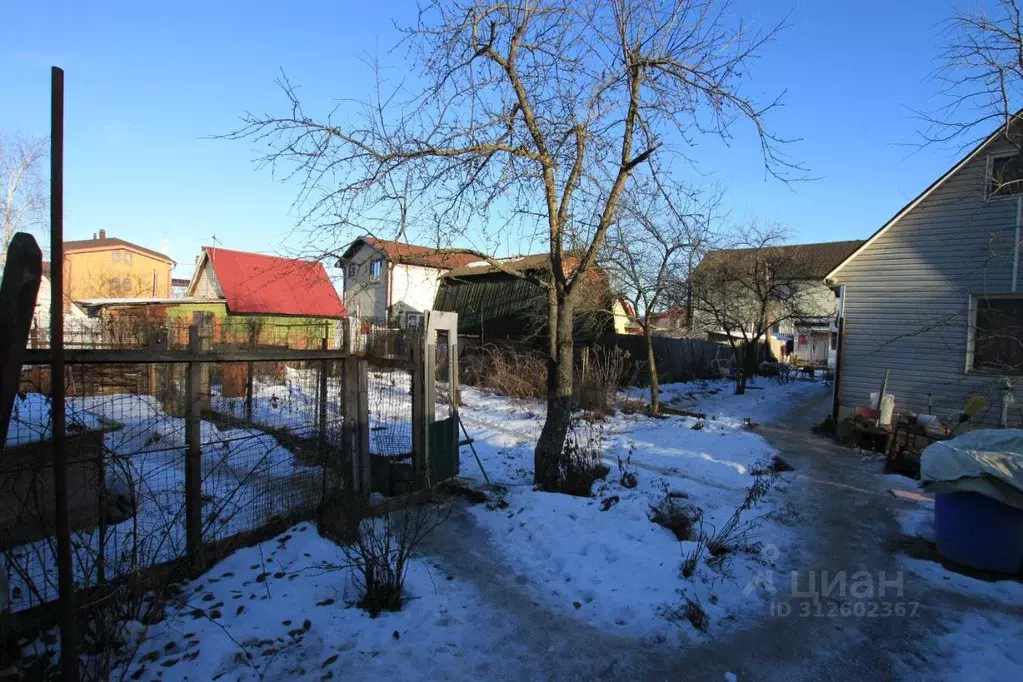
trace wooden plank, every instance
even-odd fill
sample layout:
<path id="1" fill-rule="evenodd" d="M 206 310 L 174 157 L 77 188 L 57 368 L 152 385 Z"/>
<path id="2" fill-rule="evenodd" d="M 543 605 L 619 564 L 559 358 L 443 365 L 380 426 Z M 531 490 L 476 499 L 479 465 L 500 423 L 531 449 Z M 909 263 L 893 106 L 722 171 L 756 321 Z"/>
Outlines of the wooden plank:
<path id="1" fill-rule="evenodd" d="M 9 244 L 0 292 L 0 381 L 0 445 L 5 443 L 15 397 L 18 392 L 21 368 L 23 363 L 41 278 L 41 251 L 33 236 L 21 232 L 15 233 Z"/>
<path id="2" fill-rule="evenodd" d="M 355 464 L 357 460 L 355 455 L 356 449 L 357 414 L 358 388 L 357 379 L 358 365 L 354 355 L 346 359 L 342 367 L 343 412 L 342 433 L 342 455 L 344 459 L 341 470 L 343 472 L 344 482 L 351 490 L 361 490 L 362 483 L 359 479 L 360 472 Z"/>
<path id="3" fill-rule="evenodd" d="M 319 368 L 318 395 L 318 430 L 319 444 L 322 452 L 326 453 L 327 431 L 328 387 L 328 376 L 330 364 L 328 360 L 321 360 Z M 326 336 L 322 340 L 322 349 L 327 350 L 328 344 L 328 340 Z"/>
<path id="4" fill-rule="evenodd" d="M 425 380 L 423 364 L 424 348 L 417 344 L 413 349 L 413 367 L 411 371 L 411 396 L 413 475 L 417 485 L 422 486 L 425 479 L 424 466 L 426 461 L 427 423 L 425 412 Z"/>
<path id="5" fill-rule="evenodd" d="M 198 564 L 202 542 L 201 455 L 201 362 L 192 362 L 187 365 L 186 382 L 185 430 L 185 439 L 187 447 L 185 466 L 186 545 L 188 554 L 193 558 L 192 568 L 197 571 L 202 569 Z M 194 358 L 200 355 L 200 342 L 199 327 L 192 324 L 189 328 L 189 339 L 190 355 Z"/>
<path id="6" fill-rule="evenodd" d="M 371 475 L 370 436 L 368 398 L 368 369 L 366 360 L 359 358 L 357 362 L 357 379 L 358 393 L 357 408 L 358 420 L 356 458 L 360 470 L 361 493 L 368 498 L 372 492 Z"/>
<path id="7" fill-rule="evenodd" d="M 65 364 L 126 364 L 149 363 L 189 363 L 196 357 L 190 350 L 165 350 L 140 348 L 138 349 L 65 349 Z M 342 349 L 293 349 L 283 348 L 237 349 L 224 350 L 218 349 L 201 352 L 201 362 L 207 363 L 230 362 L 343 360 L 348 354 Z M 34 364 L 47 365 L 51 363 L 51 349 L 34 349 L 26 351 L 21 364 Z M 380 364 L 377 360 L 373 364 Z"/>

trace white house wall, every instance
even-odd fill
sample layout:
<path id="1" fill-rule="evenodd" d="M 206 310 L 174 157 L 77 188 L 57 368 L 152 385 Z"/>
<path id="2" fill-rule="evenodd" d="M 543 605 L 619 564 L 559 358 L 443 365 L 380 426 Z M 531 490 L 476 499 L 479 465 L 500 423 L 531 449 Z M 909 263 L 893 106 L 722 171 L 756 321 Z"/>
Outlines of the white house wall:
<path id="1" fill-rule="evenodd" d="M 411 265 L 398 264 L 393 266 L 391 284 L 391 303 L 393 314 L 400 315 L 406 312 L 421 312 L 432 309 L 438 289 L 440 276 L 443 271 L 433 268 Z"/>

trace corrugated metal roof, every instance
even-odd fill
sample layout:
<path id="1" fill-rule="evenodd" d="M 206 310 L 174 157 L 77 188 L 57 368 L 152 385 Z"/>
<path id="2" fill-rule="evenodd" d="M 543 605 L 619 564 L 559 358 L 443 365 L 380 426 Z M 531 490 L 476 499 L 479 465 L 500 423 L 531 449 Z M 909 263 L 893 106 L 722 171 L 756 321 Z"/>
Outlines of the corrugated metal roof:
<path id="1" fill-rule="evenodd" d="M 341 300 L 321 263 L 203 246 L 204 253 L 213 269 L 226 301 L 229 312 L 338 318 L 348 317 Z"/>

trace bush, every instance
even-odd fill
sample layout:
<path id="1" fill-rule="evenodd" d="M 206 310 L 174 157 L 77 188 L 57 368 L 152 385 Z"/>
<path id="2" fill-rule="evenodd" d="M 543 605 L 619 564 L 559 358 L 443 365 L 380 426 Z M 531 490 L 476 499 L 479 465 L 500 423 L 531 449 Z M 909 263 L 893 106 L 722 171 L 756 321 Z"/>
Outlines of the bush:
<path id="1" fill-rule="evenodd" d="M 638 477 L 631 461 L 632 450 L 631 447 L 628 454 L 624 461 L 620 455 L 617 458 L 617 463 L 619 474 L 619 481 L 623 488 L 632 489 L 638 487 Z"/>
<path id="2" fill-rule="evenodd" d="M 547 393 L 547 360 L 541 354 L 530 351 L 517 351 L 514 347 L 489 344 L 480 348 L 478 353 L 467 354 L 463 379 L 464 383 L 514 398 L 544 398 Z"/>
<path id="3" fill-rule="evenodd" d="M 345 568 L 353 570 L 359 597 L 356 605 L 375 617 L 384 611 L 399 611 L 403 604 L 403 589 L 410 558 L 421 541 L 446 518 L 450 507 L 441 508 L 431 505 L 412 506 L 410 502 L 404 509 L 387 514 L 379 518 L 366 518 L 359 523 L 357 540 L 341 547 L 347 561 Z"/>
<path id="4" fill-rule="evenodd" d="M 563 451 L 561 476 L 563 484 L 560 488 L 561 492 L 572 495 L 587 497 L 592 496 L 592 486 L 594 481 L 607 475 L 611 469 L 602 460 L 604 426 L 600 423 L 580 418 L 576 418 L 571 422 Z"/>
<path id="5" fill-rule="evenodd" d="M 682 502 L 685 498 L 677 493 L 669 490 L 667 483 L 662 481 L 663 495 L 656 505 L 650 505 L 650 520 L 654 523 L 672 531 L 679 541 L 691 541 L 694 537 L 694 526 L 702 519 L 702 510 L 693 505 Z"/>
<path id="6" fill-rule="evenodd" d="M 591 411 L 602 418 L 618 406 L 618 390 L 626 384 L 628 369 L 631 363 L 631 353 L 620 348 L 599 348 L 587 349 L 576 377 L 577 396 L 580 407 Z"/>

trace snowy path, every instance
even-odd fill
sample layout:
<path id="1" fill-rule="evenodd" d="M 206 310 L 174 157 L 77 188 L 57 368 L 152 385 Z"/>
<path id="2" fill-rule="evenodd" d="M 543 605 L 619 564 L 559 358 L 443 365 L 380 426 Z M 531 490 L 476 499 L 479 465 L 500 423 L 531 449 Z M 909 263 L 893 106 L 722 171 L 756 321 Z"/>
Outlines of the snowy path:
<path id="1" fill-rule="evenodd" d="M 901 477 L 880 475 L 880 459 L 839 446 L 808 431 L 829 406 L 813 397 L 796 408 L 778 425 L 765 425 L 760 432 L 797 469 L 791 485 L 781 494 L 791 505 L 788 521 L 814 533 L 794 551 L 780 557 L 771 578 L 778 591 L 774 600 L 792 605 L 787 618 L 771 612 L 749 629 L 690 650 L 670 667 L 648 667 L 648 677 L 720 680 L 722 668 L 736 673 L 739 679 L 772 680 L 818 679 L 839 680 L 1005 680 L 1023 675 L 1023 658 L 1015 651 L 1023 633 L 1023 585 L 1009 581 L 989 583 L 951 573 L 932 561 L 907 558 L 907 539 L 899 523 L 920 513 L 919 504 L 891 495 L 888 488 L 915 489 L 915 483 Z M 851 590 L 820 598 L 818 607 L 808 596 L 812 571 L 820 593 L 824 570 L 833 576 L 842 571 L 855 582 L 854 572 L 861 572 L 861 586 L 872 586 L 876 593 L 866 597 Z M 879 595 L 883 571 L 888 582 L 885 596 Z M 905 616 L 897 615 L 899 603 L 905 606 Z M 853 611 L 857 602 L 864 604 L 860 613 Z M 794 586 L 791 571 L 799 572 Z M 843 604 L 850 610 L 843 616 Z"/>
<path id="2" fill-rule="evenodd" d="M 502 552 L 494 550 L 488 532 L 477 526 L 471 513 L 458 513 L 430 539 L 425 551 L 457 577 L 473 584 L 485 601 L 479 607 L 490 612 L 513 634 L 511 641 L 495 642 L 488 655 L 500 655 L 510 677 L 521 679 L 684 679 L 720 681 L 730 671 L 741 680 L 778 680 L 1005 679 L 1006 670 L 1013 671 L 1012 631 L 997 646 L 984 646 L 977 639 L 992 635 L 983 628 L 1023 627 L 1023 587 L 1016 602 L 1005 605 L 998 590 L 968 578 L 958 578 L 970 584 L 958 591 L 941 589 L 947 575 L 929 576 L 928 572 L 946 573 L 936 564 L 907 559 L 899 520 L 914 516 L 918 504 L 889 494 L 888 487 L 914 489 L 913 481 L 880 475 L 879 458 L 853 451 L 811 434 L 808 429 L 828 410 L 829 399 L 816 394 L 799 405 L 777 425 L 765 425 L 758 431 L 796 468 L 790 485 L 774 494 L 785 508 L 780 518 L 804 539 L 784 549 L 773 568 L 761 576 L 778 590 L 773 601 L 791 605 L 788 616 L 776 615 L 766 603 L 763 614 L 735 632 L 692 641 L 684 647 L 660 646 L 644 638 L 610 632 L 551 611 L 524 587 L 529 579 L 521 566 L 508 566 Z M 888 580 L 886 596 L 834 592 L 815 601 L 805 595 L 813 578 L 819 593 L 825 570 L 832 577 L 840 573 L 879 592 L 883 578 Z M 964 647 L 980 660 L 977 669 L 955 649 Z M 956 635 L 959 626 L 973 629 L 965 639 Z M 902 570 L 901 589 L 895 584 Z M 723 589 L 742 590 L 742 584 Z"/>

